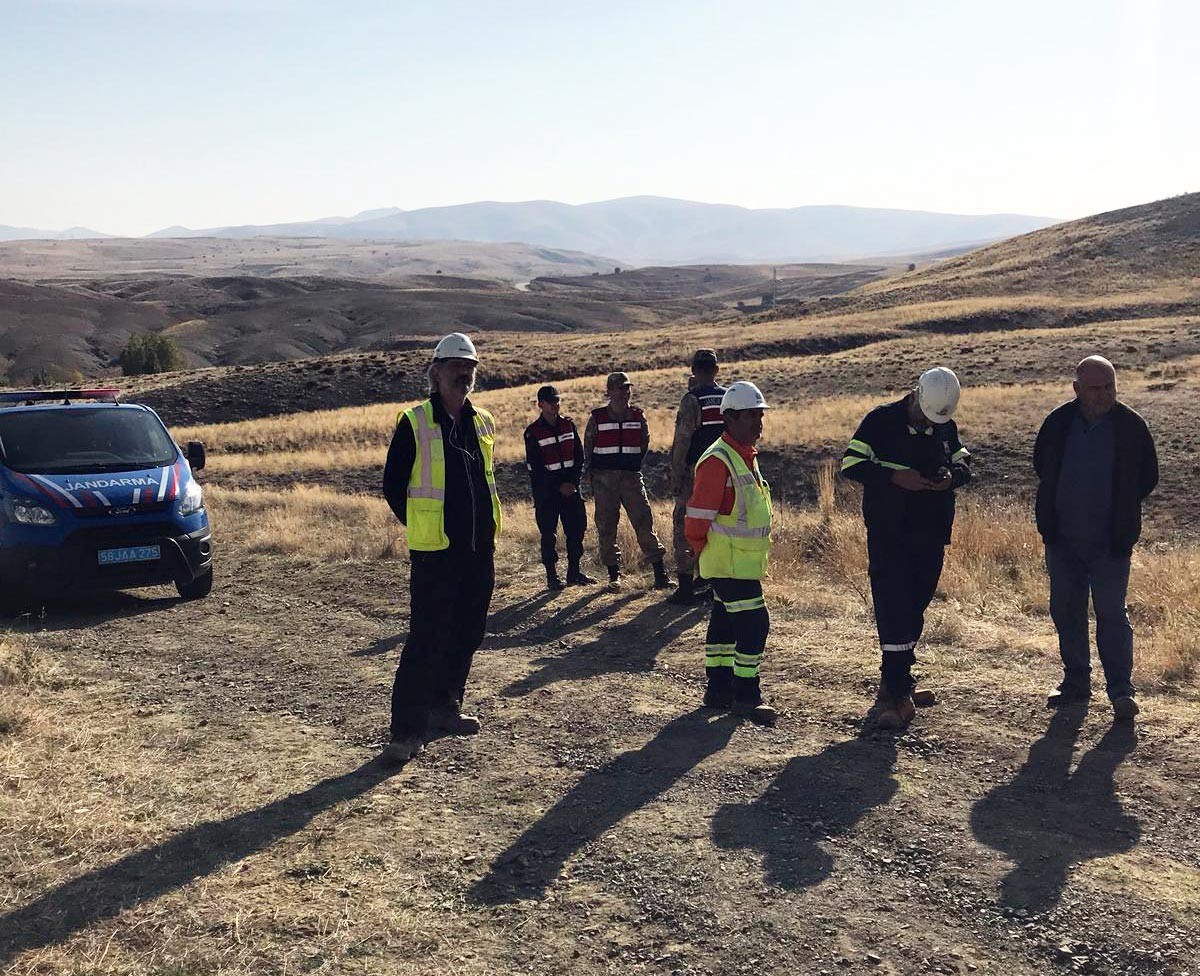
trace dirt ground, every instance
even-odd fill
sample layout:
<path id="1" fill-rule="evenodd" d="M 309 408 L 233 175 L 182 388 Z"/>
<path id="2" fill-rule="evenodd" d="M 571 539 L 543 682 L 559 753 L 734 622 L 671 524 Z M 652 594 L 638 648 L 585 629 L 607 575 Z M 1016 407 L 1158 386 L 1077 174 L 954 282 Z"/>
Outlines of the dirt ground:
<path id="1" fill-rule="evenodd" d="M 866 608 L 843 588 L 816 583 L 798 598 L 769 594 L 775 612 L 763 686 L 784 716 L 769 730 L 700 710 L 704 608 L 674 608 L 638 581 L 616 592 L 590 586 L 547 595 L 532 562 L 501 576 L 486 643 L 476 658 L 467 703 L 485 722 L 478 738 L 440 740 L 392 776 L 370 762 L 384 738 L 390 680 L 406 629 L 403 560 L 308 565 L 251 553 L 220 539 L 217 586 L 209 600 L 185 605 L 161 589 L 56 606 L 11 628 L 64 678 L 31 692 L 42 719 L 0 746 L 3 809 L 34 805 L 46 827 L 6 837 L 0 850 L 0 971 L 15 972 L 673 973 L 1200 973 L 1200 861 L 1194 695 L 1147 695 L 1137 724 L 1114 727 L 1102 697 L 1078 712 L 1048 713 L 1043 696 L 1055 681 L 1056 652 L 1047 623 L 969 616 L 936 603 L 921 669 L 942 700 L 899 737 L 863 728 L 873 692 L 874 635 Z"/>

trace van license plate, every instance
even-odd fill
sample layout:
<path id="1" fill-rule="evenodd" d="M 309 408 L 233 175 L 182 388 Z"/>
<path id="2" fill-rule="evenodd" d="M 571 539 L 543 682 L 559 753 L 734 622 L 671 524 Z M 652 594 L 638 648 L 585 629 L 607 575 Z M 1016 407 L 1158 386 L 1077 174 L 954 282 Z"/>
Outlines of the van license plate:
<path id="1" fill-rule="evenodd" d="M 124 563 L 159 560 L 161 553 L 159 544 L 151 546 L 133 547 L 98 550 L 98 557 L 99 565 L 110 565 Z"/>

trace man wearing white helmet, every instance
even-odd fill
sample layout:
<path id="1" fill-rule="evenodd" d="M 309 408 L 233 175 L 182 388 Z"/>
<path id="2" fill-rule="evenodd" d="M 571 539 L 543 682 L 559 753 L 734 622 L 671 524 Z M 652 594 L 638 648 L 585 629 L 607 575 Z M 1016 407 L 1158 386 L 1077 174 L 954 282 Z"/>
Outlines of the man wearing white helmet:
<path id="1" fill-rule="evenodd" d="M 899 400 L 873 409 L 859 425 L 842 459 L 841 473 L 864 486 L 862 511 L 866 525 L 870 580 L 881 653 L 881 684 L 873 713 L 880 728 L 904 728 L 915 715 L 913 666 L 916 646 L 922 634 L 925 611 L 934 594 L 942 570 L 945 546 L 950 543 L 955 509 L 954 491 L 970 481 L 969 452 L 962 447 L 953 417 L 961 392 L 957 376 L 946 367 L 933 367 L 922 374 L 915 388 Z M 927 692 L 917 700 L 932 703 L 932 694 Z"/>
<path id="2" fill-rule="evenodd" d="M 705 644 L 706 685 L 705 706 L 734 712 L 762 724 L 773 724 L 777 711 L 762 700 L 758 672 L 770 626 L 761 582 L 766 572 L 772 515 L 771 492 L 758 467 L 755 445 L 762 434 L 764 412 L 769 406 L 755 384 L 739 380 L 727 388 L 720 403 L 725 432 L 702 453 L 696 465 L 692 492 L 685 511 L 685 537 L 696 555 L 699 574 L 712 583 L 713 603 Z"/>
<path id="3" fill-rule="evenodd" d="M 479 357 L 469 337 L 454 332 L 437 343 L 429 370 L 430 398 L 399 415 L 384 471 L 383 492 L 396 517 L 405 525 L 410 556 L 410 628 L 393 684 L 390 743 L 382 757 L 388 764 L 401 764 L 422 750 L 427 733 L 465 735 L 479 732 L 479 719 L 460 712 L 472 657 L 482 641 L 494 583 L 494 544 L 503 524 L 493 467 L 496 424 L 491 414 L 470 402 Z"/>

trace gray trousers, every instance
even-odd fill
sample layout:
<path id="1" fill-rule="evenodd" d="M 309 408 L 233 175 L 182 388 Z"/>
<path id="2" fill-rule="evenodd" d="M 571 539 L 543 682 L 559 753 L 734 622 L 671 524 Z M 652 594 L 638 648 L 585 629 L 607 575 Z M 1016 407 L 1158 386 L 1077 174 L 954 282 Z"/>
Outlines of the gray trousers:
<path id="1" fill-rule="evenodd" d="M 1088 621 L 1089 592 L 1096 617 L 1096 640 L 1109 698 L 1132 697 L 1133 635 L 1126 608 L 1126 599 L 1130 569 L 1130 558 L 1105 555 L 1082 557 L 1069 542 L 1061 541 L 1046 547 L 1046 564 L 1050 582 L 1050 614 L 1057 631 L 1064 670 L 1063 688 L 1082 692 L 1090 689 L 1091 666 Z"/>

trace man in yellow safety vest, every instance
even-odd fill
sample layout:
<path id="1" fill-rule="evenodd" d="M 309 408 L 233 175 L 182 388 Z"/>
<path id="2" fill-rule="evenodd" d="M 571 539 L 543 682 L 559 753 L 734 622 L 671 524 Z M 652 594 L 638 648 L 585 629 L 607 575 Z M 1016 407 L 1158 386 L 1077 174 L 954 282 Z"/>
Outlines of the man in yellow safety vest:
<path id="1" fill-rule="evenodd" d="M 685 513 L 685 535 L 697 557 L 699 574 L 712 583 L 713 601 L 705 646 L 707 684 L 704 705 L 733 712 L 762 724 L 773 724 L 777 711 L 763 701 L 759 683 L 759 668 L 769 630 L 769 620 L 762 589 L 768 559 L 772 513 L 770 489 L 758 468 L 755 445 L 762 433 L 764 411 L 769 407 L 756 385 L 739 380 L 727 388 L 720 403 L 725 432 L 704 451 L 696 465 L 693 488 Z"/>
<path id="2" fill-rule="evenodd" d="M 400 414 L 384 469 L 384 494 L 395 515 L 405 525 L 410 556 L 410 628 L 395 677 L 391 707 L 391 741 L 381 757 L 389 764 L 401 764 L 422 750 L 427 734 L 472 735 L 480 730 L 480 720 L 460 712 L 473 655 L 482 641 L 494 584 L 494 546 L 503 524 L 493 465 L 496 424 L 492 415 L 470 402 L 479 357 L 469 337 L 454 332 L 437 343 L 429 371 L 431 397 Z"/>

